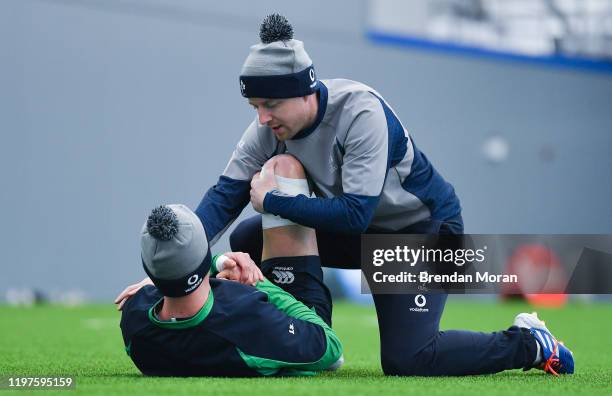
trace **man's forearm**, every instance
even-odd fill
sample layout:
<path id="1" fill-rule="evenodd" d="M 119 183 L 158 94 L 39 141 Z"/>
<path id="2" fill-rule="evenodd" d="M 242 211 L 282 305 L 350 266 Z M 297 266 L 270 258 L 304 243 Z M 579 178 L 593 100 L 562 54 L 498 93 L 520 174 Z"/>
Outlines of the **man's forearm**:
<path id="1" fill-rule="evenodd" d="M 225 176 L 221 176 L 216 185 L 210 188 L 205 195 L 195 211 L 205 228 L 208 240 L 211 246 L 215 243 L 229 226 L 238 216 L 244 208 L 249 203 L 249 197 L 250 181 L 236 180 Z"/>
<path id="2" fill-rule="evenodd" d="M 303 195 L 292 197 L 270 192 L 264 197 L 264 211 L 281 216 L 302 225 L 312 228 L 335 232 L 352 233 L 361 233 L 367 229 L 379 199 L 378 197 L 347 194 L 330 198 L 309 198 Z"/>

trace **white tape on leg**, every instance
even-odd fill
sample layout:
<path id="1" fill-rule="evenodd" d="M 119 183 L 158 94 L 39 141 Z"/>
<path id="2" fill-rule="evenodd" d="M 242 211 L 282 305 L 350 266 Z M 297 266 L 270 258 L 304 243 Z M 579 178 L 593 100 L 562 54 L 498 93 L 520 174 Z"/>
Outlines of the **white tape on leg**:
<path id="1" fill-rule="evenodd" d="M 311 195 L 308 183 L 306 179 L 293 179 L 276 175 L 276 180 L 279 191 L 291 196 L 295 196 L 302 194 L 308 197 L 311 197 Z M 262 216 L 262 229 L 267 229 L 290 225 L 296 225 L 296 223 L 284 218 L 272 214 L 264 213 Z"/>
<path id="2" fill-rule="evenodd" d="M 280 191 L 287 194 L 292 196 L 296 196 L 300 194 L 310 197 L 310 191 L 308 183 L 306 179 L 298 179 L 288 178 L 280 176 L 276 176 L 277 185 L 279 190 Z"/>

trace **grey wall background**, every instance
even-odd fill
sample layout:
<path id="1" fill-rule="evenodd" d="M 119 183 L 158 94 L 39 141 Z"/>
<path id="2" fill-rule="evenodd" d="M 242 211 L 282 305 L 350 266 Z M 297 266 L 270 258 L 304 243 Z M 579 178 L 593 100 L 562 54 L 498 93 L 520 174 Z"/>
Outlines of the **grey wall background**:
<path id="1" fill-rule="evenodd" d="M 128 283 L 144 277 L 139 261 L 139 230 L 151 208 L 161 203 L 183 202 L 194 208 L 222 171 L 237 140 L 255 114 L 240 96 L 236 77 L 250 45 L 256 43 L 260 21 L 268 12 L 283 12 L 293 24 L 298 38 L 304 40 L 321 78 L 342 77 L 362 81 L 376 88 L 392 104 L 422 150 L 457 190 L 462 200 L 468 233 L 612 233 L 612 75 L 470 59 L 371 44 L 364 37 L 367 1 L 352 1 L 266 2 L 138 1 L 5 0 L 0 3 L 0 126 L 1 222 L 0 297 L 11 287 L 34 287 L 45 291 L 82 290 L 92 299 L 110 299 Z M 486 161 L 480 151 L 484 139 L 493 134 L 504 136 L 511 144 L 508 160 L 495 166 Z M 542 147 L 554 154 L 551 162 L 541 160 Z M 214 251 L 228 249 L 227 234 Z"/>

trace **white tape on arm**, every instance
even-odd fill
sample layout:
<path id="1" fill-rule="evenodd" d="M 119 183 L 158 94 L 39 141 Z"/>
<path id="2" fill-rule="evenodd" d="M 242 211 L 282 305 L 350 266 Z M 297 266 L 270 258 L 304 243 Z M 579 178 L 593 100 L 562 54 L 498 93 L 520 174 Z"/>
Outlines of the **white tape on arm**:
<path id="1" fill-rule="evenodd" d="M 224 255 L 221 255 L 217 257 L 215 264 L 217 271 L 217 273 L 219 273 L 223 271 L 225 267 L 225 262 L 230 259 L 228 257 Z"/>
<path id="2" fill-rule="evenodd" d="M 279 191 L 291 196 L 295 196 L 302 194 L 308 197 L 312 197 L 309 187 L 307 179 L 293 179 L 276 175 L 276 180 Z M 262 229 L 267 229 L 290 225 L 296 225 L 296 223 L 284 218 L 272 214 L 264 213 L 262 216 Z"/>

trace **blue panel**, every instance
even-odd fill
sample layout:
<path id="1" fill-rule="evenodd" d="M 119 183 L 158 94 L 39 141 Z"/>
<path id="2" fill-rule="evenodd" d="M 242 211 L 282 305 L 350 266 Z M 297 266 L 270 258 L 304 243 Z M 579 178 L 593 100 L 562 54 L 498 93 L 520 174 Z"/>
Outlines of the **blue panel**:
<path id="1" fill-rule="evenodd" d="M 447 42 L 440 42 L 418 37 L 395 35 L 374 30 L 366 31 L 366 37 L 372 41 L 382 44 L 398 46 L 440 52 L 456 54 L 502 61 L 517 62 L 548 66 L 583 70 L 595 72 L 608 73 L 612 73 L 612 61 L 606 60 L 599 60 L 577 57 L 572 57 L 560 55 L 546 56 L 531 56 L 469 46 Z"/>
<path id="2" fill-rule="evenodd" d="M 388 152 L 387 167 L 388 169 L 397 165 L 404 157 L 407 151 L 408 138 L 405 135 L 404 130 L 400 122 L 392 111 L 380 97 L 372 93 L 380 102 L 383 108 L 387 122 L 388 136 Z"/>
<path id="3" fill-rule="evenodd" d="M 458 215 L 461 211 L 459 199 L 456 195 L 453 186 L 445 181 L 440 174 L 436 171 L 427 158 L 416 146 L 413 139 L 414 158 L 409 176 L 402 183 L 402 187 L 407 191 L 419 198 L 430 210 L 432 218 L 438 220 L 445 220 Z"/>

